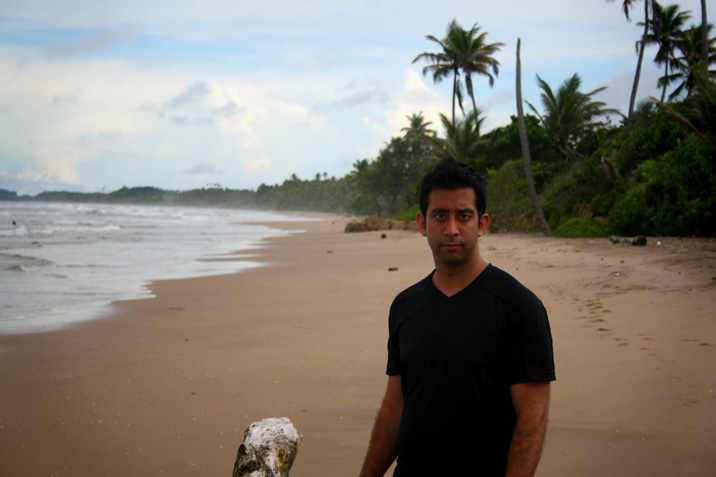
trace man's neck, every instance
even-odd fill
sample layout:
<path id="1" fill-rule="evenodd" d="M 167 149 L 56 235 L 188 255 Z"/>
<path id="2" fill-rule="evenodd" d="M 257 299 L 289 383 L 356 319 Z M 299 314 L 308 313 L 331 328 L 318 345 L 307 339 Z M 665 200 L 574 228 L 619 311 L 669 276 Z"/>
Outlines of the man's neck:
<path id="1" fill-rule="evenodd" d="M 449 297 L 456 294 L 465 288 L 477 278 L 488 266 L 488 262 L 480 258 L 476 263 L 467 264 L 455 267 L 450 267 L 444 265 L 437 267 L 432 279 L 433 284 L 440 292 Z"/>

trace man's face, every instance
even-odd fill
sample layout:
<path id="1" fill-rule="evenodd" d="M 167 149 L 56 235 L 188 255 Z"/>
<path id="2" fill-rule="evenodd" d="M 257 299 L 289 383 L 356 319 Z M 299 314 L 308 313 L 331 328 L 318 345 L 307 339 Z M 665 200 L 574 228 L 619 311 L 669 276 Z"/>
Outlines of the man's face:
<path id="1" fill-rule="evenodd" d="M 418 214 L 418 226 L 422 234 L 426 236 L 437 266 L 441 264 L 449 267 L 479 262 L 478 239 L 485 231 L 489 222 L 489 217 L 485 214 L 479 218 L 475 203 L 475 191 L 470 188 L 462 188 L 454 190 L 439 189 L 430 193 L 426 215 Z"/>

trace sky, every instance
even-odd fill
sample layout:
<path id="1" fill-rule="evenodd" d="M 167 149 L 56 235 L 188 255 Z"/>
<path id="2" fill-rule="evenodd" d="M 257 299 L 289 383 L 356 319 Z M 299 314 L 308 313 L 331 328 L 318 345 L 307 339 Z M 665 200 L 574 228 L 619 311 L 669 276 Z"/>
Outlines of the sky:
<path id="1" fill-rule="evenodd" d="M 508 123 L 515 112 L 515 59 L 517 39 L 521 38 L 523 98 L 539 106 L 538 75 L 554 88 L 578 72 L 584 93 L 606 85 L 607 89 L 595 97 L 626 114 L 637 59 L 635 44 L 641 33 L 642 5 L 639 1 L 628 23 L 621 8 L 622 1 L 586 0 L 425 1 L 421 0 L 250 0 L 0 0 L 0 187 L 30 196 L 45 191 L 111 192 L 122 187 L 153 186 L 172 191 L 217 186 L 235 189 L 255 189 L 262 184 L 279 184 L 295 173 L 300 179 L 313 179 L 318 174 L 339 178 L 349 173 L 358 159 L 374 159 L 389 140 L 408 125 L 407 116 L 421 112 L 441 134 L 439 113 L 450 115 L 452 86 L 449 80 L 436 85 L 430 76 L 422 76 L 423 63 L 411 63 L 419 53 L 438 51 L 425 35 L 443 38 L 449 21 L 455 19 L 466 29 L 477 23 L 489 43 L 505 43 L 495 56 L 501 67 L 492 89 L 486 77 L 474 77 L 476 101 L 484 113 L 483 133 Z M 646 51 L 638 97 L 660 96 L 655 84 L 662 71 L 653 62 L 654 49 Z M 691 24 L 700 22 L 700 0 L 679 0 L 681 8 L 692 12 Z M 706 8 L 716 16 L 716 0 L 709 0 Z"/>

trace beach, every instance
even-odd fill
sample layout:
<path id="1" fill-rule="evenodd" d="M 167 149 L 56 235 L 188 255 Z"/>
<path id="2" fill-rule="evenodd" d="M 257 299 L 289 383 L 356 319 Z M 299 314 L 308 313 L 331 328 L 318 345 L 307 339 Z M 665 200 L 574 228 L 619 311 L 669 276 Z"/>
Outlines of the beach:
<path id="1" fill-rule="evenodd" d="M 50 332 L 0 336 L 0 476 L 46 475 L 73 476 L 134 475 L 230 475 L 244 430 L 253 422 L 268 417 L 290 417 L 303 439 L 290 476 L 357 476 L 387 380 L 385 376 L 388 310 L 394 296 L 432 271 L 432 258 L 422 235 L 411 231 L 343 233 L 349 217 L 323 216 L 324 220 L 267 224 L 274 227 L 305 232 L 263 240 L 263 246 L 229 260 L 248 260 L 265 264 L 235 274 L 153 282 L 149 287 L 155 298 L 113 303 L 110 315 Z M 565 239 L 522 234 L 487 234 L 479 243 L 486 260 L 512 274 L 540 297 L 548 310 L 554 339 L 557 381 L 553 383 L 549 428 L 538 475 L 583 475 L 706 476 L 716 474 L 716 242 L 711 239 L 650 238 L 644 248 L 602 239 Z"/>

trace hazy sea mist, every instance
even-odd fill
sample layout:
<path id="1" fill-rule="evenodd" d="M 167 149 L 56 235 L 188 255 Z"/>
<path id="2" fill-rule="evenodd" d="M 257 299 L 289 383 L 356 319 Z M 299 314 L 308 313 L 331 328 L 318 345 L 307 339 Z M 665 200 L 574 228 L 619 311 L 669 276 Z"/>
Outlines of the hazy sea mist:
<path id="1" fill-rule="evenodd" d="M 145 285 L 152 280 L 183 278 L 230 273 L 261 264 L 249 261 L 201 261 L 202 258 L 235 257 L 234 251 L 256 248 L 261 239 L 299 231 L 284 231 L 253 223 L 305 219 L 271 212 L 203 208 L 24 202 L 0 202 L 0 334 L 50 330 L 79 321 L 99 317 L 106 312 L 106 305 L 112 301 L 152 297 Z"/>

